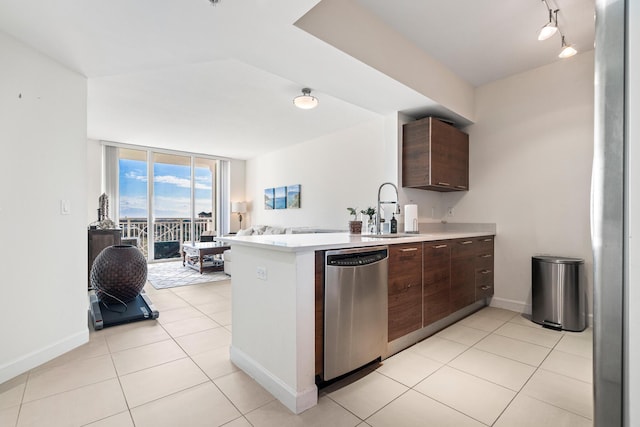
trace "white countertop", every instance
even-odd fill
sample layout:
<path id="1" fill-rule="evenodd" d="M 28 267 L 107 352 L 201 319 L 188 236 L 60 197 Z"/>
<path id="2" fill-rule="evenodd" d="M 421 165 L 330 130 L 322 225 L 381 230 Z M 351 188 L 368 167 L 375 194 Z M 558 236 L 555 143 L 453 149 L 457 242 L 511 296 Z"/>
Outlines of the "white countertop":
<path id="1" fill-rule="evenodd" d="M 258 235 L 234 237 L 219 237 L 215 238 L 232 246 L 239 245 L 289 252 L 312 251 L 330 249 L 336 249 L 394 244 L 410 243 L 451 239 L 467 238 L 493 235 L 495 233 L 474 231 L 470 232 L 458 231 L 445 231 L 422 234 L 400 234 L 396 237 L 386 237 L 389 235 L 352 235 L 348 233 L 319 233 L 297 234 Z"/>

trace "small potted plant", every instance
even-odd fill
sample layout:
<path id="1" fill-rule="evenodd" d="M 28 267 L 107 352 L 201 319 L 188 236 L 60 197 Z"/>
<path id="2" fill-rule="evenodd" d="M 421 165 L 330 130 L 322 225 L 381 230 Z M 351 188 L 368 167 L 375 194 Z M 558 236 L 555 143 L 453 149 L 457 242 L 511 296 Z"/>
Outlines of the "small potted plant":
<path id="1" fill-rule="evenodd" d="M 346 208 L 353 217 L 353 220 L 349 221 L 349 228 L 350 234 L 361 234 L 362 228 L 362 221 L 358 220 L 357 219 L 357 208 Z"/>
<path id="2" fill-rule="evenodd" d="M 367 232 L 371 233 L 375 233 L 375 225 L 374 216 L 376 213 L 376 209 L 372 207 L 369 207 L 365 210 L 361 210 L 360 212 L 365 215 L 369 217 L 367 225 Z"/>

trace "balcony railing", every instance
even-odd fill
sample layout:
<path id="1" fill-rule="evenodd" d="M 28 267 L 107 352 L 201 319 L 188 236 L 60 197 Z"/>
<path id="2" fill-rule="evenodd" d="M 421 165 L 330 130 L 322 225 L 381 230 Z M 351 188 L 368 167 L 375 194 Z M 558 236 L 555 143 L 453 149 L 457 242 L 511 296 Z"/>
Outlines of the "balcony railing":
<path id="1" fill-rule="evenodd" d="M 194 222 L 194 233 L 192 239 L 191 230 L 191 219 L 173 218 L 171 219 L 159 219 L 153 222 L 152 227 L 152 231 L 154 238 L 154 242 L 170 242 L 175 241 L 181 243 L 185 241 L 195 240 L 199 240 L 204 231 L 213 229 L 213 218 L 196 218 Z M 149 230 L 148 223 L 146 218 L 120 218 L 120 225 L 123 238 L 137 238 L 139 247 L 147 258 L 148 250 Z"/>

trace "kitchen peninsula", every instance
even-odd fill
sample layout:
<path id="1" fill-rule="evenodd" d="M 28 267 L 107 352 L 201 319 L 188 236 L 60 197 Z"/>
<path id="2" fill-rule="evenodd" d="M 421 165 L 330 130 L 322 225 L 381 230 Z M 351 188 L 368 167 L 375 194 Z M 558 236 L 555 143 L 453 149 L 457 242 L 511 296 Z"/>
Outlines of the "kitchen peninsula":
<path id="1" fill-rule="evenodd" d="M 493 292 L 493 239 L 496 225 L 488 224 L 482 229 L 448 231 L 392 237 L 357 235 L 336 233 L 266 235 L 218 238 L 232 247 L 234 263 L 232 275 L 232 310 L 233 322 L 231 360 L 277 398 L 294 413 L 299 413 L 317 404 L 318 392 L 315 380 L 318 369 L 318 330 L 315 325 L 323 320 L 318 316 L 317 308 L 322 306 L 322 296 L 318 297 L 318 282 L 321 288 L 324 266 L 324 251 L 337 249 L 358 248 L 373 246 L 389 246 L 392 255 L 392 248 L 407 251 L 406 246 L 412 245 L 410 254 L 419 254 L 419 275 L 423 269 L 423 246 L 425 258 L 431 256 L 429 251 L 445 249 L 449 255 L 459 246 L 465 263 L 459 265 L 472 273 L 467 293 L 451 293 L 452 297 L 465 297 L 464 307 L 449 304 L 449 264 L 432 277 L 440 280 L 446 276 L 446 311 L 438 306 L 439 317 L 433 317 L 433 325 L 425 325 L 422 304 L 422 286 L 418 287 L 420 298 L 417 326 L 401 331 L 393 342 L 390 333 L 386 357 L 434 332 L 433 327 L 441 328 L 474 311 L 486 304 L 486 300 Z M 491 250 L 485 254 L 480 255 L 470 249 L 476 246 Z M 392 273 L 393 268 L 390 263 L 389 291 L 391 300 Z M 475 259 L 482 259 L 484 264 L 475 264 Z M 441 295 L 443 286 L 436 284 Z M 479 275 L 474 283 L 473 274 Z M 469 273 L 463 279 L 469 280 Z"/>

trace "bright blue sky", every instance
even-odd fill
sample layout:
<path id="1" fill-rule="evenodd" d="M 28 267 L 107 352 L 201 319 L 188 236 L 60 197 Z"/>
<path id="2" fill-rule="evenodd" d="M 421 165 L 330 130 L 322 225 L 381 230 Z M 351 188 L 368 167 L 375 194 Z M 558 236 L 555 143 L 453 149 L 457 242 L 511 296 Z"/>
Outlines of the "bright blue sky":
<path id="1" fill-rule="evenodd" d="M 154 206 L 156 218 L 190 218 L 190 166 L 154 163 Z M 145 161 L 120 159 L 119 181 L 120 185 L 120 218 L 143 218 L 147 216 L 147 167 Z M 208 168 L 196 168 L 195 176 L 196 182 L 196 202 L 195 211 L 196 217 L 199 212 L 212 212 L 212 175 Z"/>

